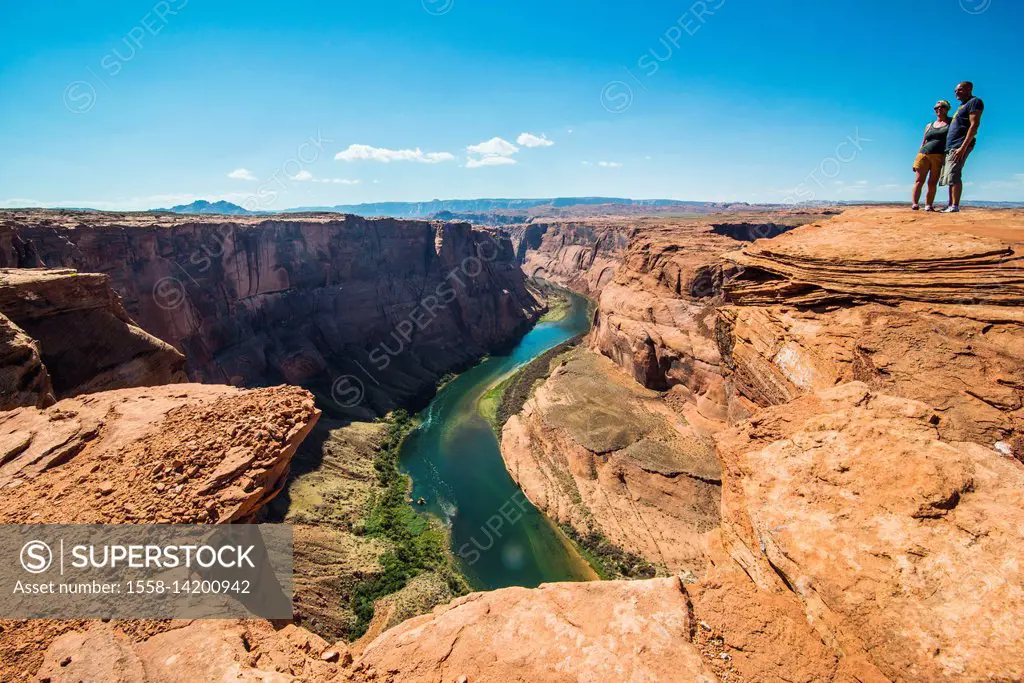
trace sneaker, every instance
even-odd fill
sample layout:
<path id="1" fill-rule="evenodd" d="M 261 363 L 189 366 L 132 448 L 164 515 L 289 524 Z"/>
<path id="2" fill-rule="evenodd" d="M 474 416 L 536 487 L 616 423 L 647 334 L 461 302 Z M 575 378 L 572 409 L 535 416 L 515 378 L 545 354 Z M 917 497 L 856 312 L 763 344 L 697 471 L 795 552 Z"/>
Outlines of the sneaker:
<path id="1" fill-rule="evenodd" d="M 920 205 L 918 204 L 912 204 L 911 209 L 916 211 L 920 209 Z"/>
<path id="2" fill-rule="evenodd" d="M 935 210 L 933 206 L 931 205 L 927 205 L 925 209 L 926 212 L 934 212 Z"/>
<path id="3" fill-rule="evenodd" d="M 960 210 L 958 206 L 954 205 L 950 205 L 942 212 L 947 213 L 952 213 L 959 212 Z"/>

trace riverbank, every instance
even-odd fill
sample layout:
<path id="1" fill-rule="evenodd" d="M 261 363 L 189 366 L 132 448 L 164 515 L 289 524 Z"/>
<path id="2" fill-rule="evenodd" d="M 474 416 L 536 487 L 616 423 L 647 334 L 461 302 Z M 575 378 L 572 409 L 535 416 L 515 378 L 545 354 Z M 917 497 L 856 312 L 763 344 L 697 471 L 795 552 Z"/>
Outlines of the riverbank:
<path id="1" fill-rule="evenodd" d="M 499 379 L 486 390 L 478 403 L 478 412 L 491 424 L 500 443 L 502 428 L 509 417 L 519 412 L 529 397 L 536 383 L 547 378 L 551 370 L 551 362 L 566 351 L 576 346 L 587 337 L 585 332 L 545 352 L 524 366 L 516 369 Z"/>
<path id="2" fill-rule="evenodd" d="M 274 519 L 292 523 L 296 530 L 296 620 L 328 640 L 369 639 L 404 620 L 427 612 L 471 590 L 455 552 L 451 526 L 429 508 L 436 497 L 414 492 L 413 481 L 400 467 L 400 455 L 406 438 L 431 418 L 429 409 L 412 418 L 402 409 L 376 421 L 345 423 L 327 418 L 306 443 L 293 471 L 293 480 L 275 504 Z M 444 394 L 466 373 L 477 372 L 514 355 L 526 337 L 539 328 L 542 335 L 553 326 L 538 322 L 504 350 L 498 349 L 466 368 L 462 374 L 449 373 L 440 378 L 433 396 Z M 546 519 L 547 528 L 538 535 L 558 541 L 542 552 L 556 556 L 576 553 L 572 542 Z M 598 577 L 586 567 L 573 574 L 582 580 Z M 486 537 L 478 534 L 481 547 L 487 545 Z M 480 552 L 472 545 L 465 553 Z"/>
<path id="3" fill-rule="evenodd" d="M 480 415 L 478 403 L 500 379 L 566 341 L 587 332 L 590 322 L 590 301 L 568 291 L 564 295 L 571 304 L 566 315 L 557 322 L 538 323 L 507 355 L 494 355 L 464 373 L 441 390 L 427 408 L 418 415 L 421 423 L 409 436 L 401 450 L 401 468 L 413 478 L 412 499 L 426 503 L 420 509 L 438 517 L 452 531 L 451 549 L 462 572 L 473 589 L 490 589 L 511 586 L 536 586 L 544 582 L 592 580 L 600 577 L 576 550 L 571 541 L 527 500 L 506 471 L 492 424 Z"/>
<path id="4" fill-rule="evenodd" d="M 343 424 L 327 420 L 309 438 L 294 463 L 293 476 L 286 490 L 274 501 L 269 512 L 270 520 L 291 523 L 295 533 L 295 621 L 330 641 L 356 639 L 368 632 L 379 632 L 406 619 L 424 613 L 468 591 L 451 555 L 448 529 L 438 521 L 417 513 L 407 502 L 409 479 L 398 471 L 397 450 L 414 423 L 403 410 L 377 421 Z"/>
<path id="5" fill-rule="evenodd" d="M 516 411 L 502 427 L 501 454 L 510 474 L 530 499 L 566 531 L 594 559 L 601 574 L 608 578 L 646 578 L 690 572 L 696 576 L 705 568 L 701 536 L 718 525 L 721 494 L 721 474 L 713 444 L 696 432 L 683 415 L 666 405 L 662 393 L 639 386 L 612 361 L 581 345 L 568 349 L 545 364 L 550 370 L 546 377 L 529 378 L 529 398 L 508 402 Z"/>

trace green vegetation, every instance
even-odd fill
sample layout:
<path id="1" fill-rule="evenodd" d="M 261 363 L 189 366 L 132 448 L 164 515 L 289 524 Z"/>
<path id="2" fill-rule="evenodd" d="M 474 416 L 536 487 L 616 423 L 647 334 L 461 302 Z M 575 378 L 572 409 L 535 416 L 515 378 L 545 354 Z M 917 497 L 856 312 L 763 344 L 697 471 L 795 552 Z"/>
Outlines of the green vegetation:
<path id="1" fill-rule="evenodd" d="M 561 524 L 560 528 L 575 544 L 584 558 L 591 564 L 602 580 L 625 578 L 630 579 L 648 579 L 658 575 L 657 567 L 642 557 L 624 550 L 613 544 L 600 532 L 592 531 L 584 535 L 568 524 Z"/>
<path id="2" fill-rule="evenodd" d="M 566 318 L 572 308 L 572 302 L 568 295 L 558 290 L 549 288 L 545 292 L 548 302 L 548 311 L 537 321 L 541 323 L 550 322 L 558 322 Z"/>
<path id="3" fill-rule="evenodd" d="M 441 377 L 437 382 L 436 391 L 439 392 L 448 384 L 458 378 L 458 374 L 452 372 L 448 372 Z"/>
<path id="4" fill-rule="evenodd" d="M 521 411 L 526 401 L 530 397 L 537 382 L 544 379 L 550 374 L 552 361 L 570 349 L 578 345 L 585 335 L 581 334 L 558 345 L 538 356 L 488 389 L 478 402 L 478 411 L 491 425 L 500 441 L 503 426 L 511 416 Z"/>
<path id="5" fill-rule="evenodd" d="M 388 426 L 388 431 L 375 458 L 374 467 L 383 491 L 377 494 L 365 523 L 363 533 L 387 540 L 392 547 L 380 556 L 381 573 L 363 580 L 356 585 L 353 597 L 353 609 L 358 619 L 350 636 L 354 639 L 365 633 L 374 614 L 374 603 L 379 599 L 403 589 L 411 579 L 425 572 L 432 571 L 438 573 L 456 596 L 469 591 L 465 581 L 455 568 L 448 550 L 447 534 L 440 522 L 419 514 L 406 502 L 410 484 L 408 477 L 399 471 L 399 455 L 402 442 L 413 426 L 413 421 L 405 410 L 399 410 L 382 419 Z"/>
<path id="6" fill-rule="evenodd" d="M 495 432 L 500 434 L 501 426 L 497 422 L 497 413 L 502 399 L 506 389 L 513 380 L 516 373 L 513 373 L 503 378 L 486 390 L 479 400 L 478 405 L 478 410 L 481 416 L 488 420 Z"/>

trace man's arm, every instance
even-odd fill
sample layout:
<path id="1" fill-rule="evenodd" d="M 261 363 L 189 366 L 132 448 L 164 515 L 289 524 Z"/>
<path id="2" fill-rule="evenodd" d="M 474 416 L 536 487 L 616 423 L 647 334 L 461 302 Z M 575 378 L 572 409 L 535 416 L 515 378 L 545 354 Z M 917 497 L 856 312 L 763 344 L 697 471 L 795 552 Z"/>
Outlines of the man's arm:
<path id="1" fill-rule="evenodd" d="M 960 147 L 954 154 L 954 160 L 958 163 L 964 159 L 970 151 L 971 144 L 974 142 L 977 132 L 980 126 L 983 110 L 980 110 L 969 113 L 970 124 L 963 143 Z"/>

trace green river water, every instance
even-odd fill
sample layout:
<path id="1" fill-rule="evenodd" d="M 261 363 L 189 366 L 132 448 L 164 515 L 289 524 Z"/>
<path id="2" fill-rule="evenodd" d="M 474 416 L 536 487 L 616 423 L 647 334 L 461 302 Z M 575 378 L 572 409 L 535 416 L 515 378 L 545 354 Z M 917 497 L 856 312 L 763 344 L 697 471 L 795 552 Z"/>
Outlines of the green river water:
<path id="1" fill-rule="evenodd" d="M 588 330 L 591 321 L 587 299 L 570 293 L 571 304 L 567 315 L 560 321 L 538 323 L 508 355 L 490 357 L 447 384 L 418 416 L 421 423 L 407 438 L 401 450 L 401 467 L 413 480 L 412 499 L 425 498 L 426 505 L 417 507 L 441 518 L 451 529 L 452 549 L 462 570 L 474 589 L 486 590 L 509 586 L 534 587 L 544 582 L 591 580 L 597 576 L 564 535 L 526 499 L 506 471 L 500 453 L 498 441 L 489 423 L 478 412 L 477 405 L 484 392 L 498 379 L 556 345 Z"/>

